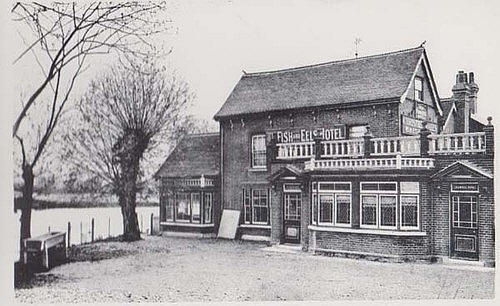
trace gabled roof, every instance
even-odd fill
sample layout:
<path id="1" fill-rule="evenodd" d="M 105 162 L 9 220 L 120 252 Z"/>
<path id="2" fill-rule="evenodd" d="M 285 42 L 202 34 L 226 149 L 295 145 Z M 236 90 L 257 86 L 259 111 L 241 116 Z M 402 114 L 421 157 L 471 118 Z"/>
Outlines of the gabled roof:
<path id="1" fill-rule="evenodd" d="M 431 178 L 441 178 L 450 174 L 464 167 L 469 170 L 480 175 L 481 176 L 491 179 L 493 179 L 493 174 L 489 172 L 489 171 L 482 168 L 467 160 L 461 160 L 453 163 L 445 167 L 431 176 Z"/>
<path id="2" fill-rule="evenodd" d="M 441 105 L 443 109 L 443 115 L 445 119 L 444 126 L 443 124 L 443 129 L 445 129 L 449 123 L 450 117 L 451 117 L 453 112 L 457 113 L 457 109 L 455 104 L 452 98 L 443 98 L 445 99 L 441 99 Z"/>
<path id="3" fill-rule="evenodd" d="M 183 137 L 157 172 L 154 178 L 169 177 L 188 177 L 205 175 L 206 176 L 213 176 L 219 174 L 220 156 L 220 142 L 218 133 L 209 133 L 205 134 L 190 134 Z"/>
<path id="4" fill-rule="evenodd" d="M 293 165 L 286 165 L 275 172 L 268 177 L 269 182 L 270 181 L 274 181 L 282 177 L 289 177 L 287 176 L 294 177 L 300 177 L 303 173 L 301 169 L 298 168 Z"/>
<path id="5" fill-rule="evenodd" d="M 215 116 L 216 120 L 226 117 L 279 110 L 373 101 L 399 100 L 407 90 L 418 64 L 422 58 L 426 60 L 424 47 L 418 47 L 410 49 L 388 53 L 352 59 L 336 61 L 320 64 L 269 72 L 247 73 L 242 76 L 222 107 Z"/>

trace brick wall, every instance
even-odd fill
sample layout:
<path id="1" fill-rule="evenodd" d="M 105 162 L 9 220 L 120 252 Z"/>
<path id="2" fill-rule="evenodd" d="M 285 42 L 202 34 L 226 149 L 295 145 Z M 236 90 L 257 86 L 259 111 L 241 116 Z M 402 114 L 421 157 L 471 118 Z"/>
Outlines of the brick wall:
<path id="1" fill-rule="evenodd" d="M 270 167 L 265 171 L 254 171 L 251 167 L 251 135 L 274 130 L 282 130 L 302 128 L 309 128 L 330 127 L 338 124 L 355 125 L 369 124 L 374 137 L 391 137 L 400 135 L 398 112 L 399 103 L 392 103 L 369 106 L 361 106 L 353 108 L 344 108 L 316 111 L 314 114 L 310 111 L 297 112 L 297 111 L 284 112 L 272 114 L 272 125 L 267 115 L 253 115 L 243 118 L 233 119 L 232 128 L 229 120 L 223 120 L 220 124 L 223 137 L 222 143 L 223 149 L 222 174 L 223 178 L 223 208 L 242 209 L 242 198 L 241 194 L 243 186 L 261 185 L 266 184 L 268 176 L 271 175 Z M 297 161 L 297 165 L 302 165 L 304 161 Z"/>

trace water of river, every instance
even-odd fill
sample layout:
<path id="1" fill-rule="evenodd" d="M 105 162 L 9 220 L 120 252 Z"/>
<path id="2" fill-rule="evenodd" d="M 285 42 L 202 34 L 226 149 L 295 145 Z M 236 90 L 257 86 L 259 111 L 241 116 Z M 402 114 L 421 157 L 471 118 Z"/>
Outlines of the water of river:
<path id="1" fill-rule="evenodd" d="M 94 239 L 105 238 L 122 234 L 123 230 L 122 216 L 120 207 L 99 207 L 97 208 L 58 208 L 38 210 L 32 210 L 32 216 L 31 233 L 33 237 L 46 233 L 49 231 L 62 231 L 67 232 L 69 221 L 71 225 L 71 234 L 70 241 L 72 245 L 91 241 L 91 221 L 94 217 Z M 136 211 L 141 232 L 145 233 L 150 230 L 150 218 L 152 213 L 157 217 L 159 212 L 159 207 L 137 207 Z M 19 257 L 19 242 L 20 210 L 15 215 L 17 221 L 15 231 L 15 241 L 16 249 L 15 258 Z"/>

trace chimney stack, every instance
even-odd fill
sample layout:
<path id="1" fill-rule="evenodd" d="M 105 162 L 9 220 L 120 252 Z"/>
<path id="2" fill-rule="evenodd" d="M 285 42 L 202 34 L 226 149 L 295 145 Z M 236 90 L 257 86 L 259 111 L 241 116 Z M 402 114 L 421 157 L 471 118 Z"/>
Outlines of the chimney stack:
<path id="1" fill-rule="evenodd" d="M 478 85 L 475 82 L 474 73 L 472 72 L 467 73 L 463 71 L 459 71 L 456 76 L 456 84 L 452 87 L 453 98 L 455 102 L 457 109 L 458 113 L 457 124 L 458 129 L 456 132 L 462 133 L 466 133 L 470 132 L 469 123 L 470 118 L 471 114 L 475 114 L 477 106 L 477 93 L 479 89 Z"/>

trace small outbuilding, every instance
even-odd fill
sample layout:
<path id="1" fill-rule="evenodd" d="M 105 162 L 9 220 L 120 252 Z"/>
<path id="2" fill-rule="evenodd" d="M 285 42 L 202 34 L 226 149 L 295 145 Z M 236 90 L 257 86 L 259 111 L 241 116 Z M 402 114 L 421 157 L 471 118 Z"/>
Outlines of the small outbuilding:
<path id="1" fill-rule="evenodd" d="M 167 235 L 209 237 L 214 236 L 218 227 L 220 214 L 219 195 L 218 188 L 219 184 L 220 142 L 219 133 L 205 133 L 203 134 L 190 134 L 183 137 L 155 175 L 156 179 L 160 180 L 160 230 Z"/>

